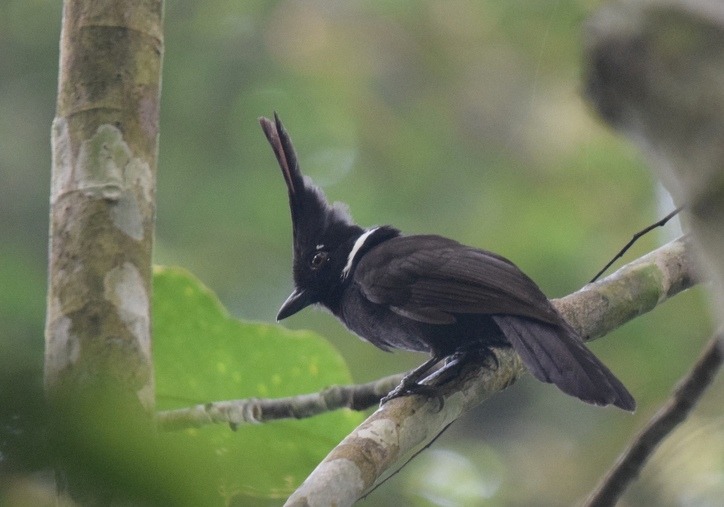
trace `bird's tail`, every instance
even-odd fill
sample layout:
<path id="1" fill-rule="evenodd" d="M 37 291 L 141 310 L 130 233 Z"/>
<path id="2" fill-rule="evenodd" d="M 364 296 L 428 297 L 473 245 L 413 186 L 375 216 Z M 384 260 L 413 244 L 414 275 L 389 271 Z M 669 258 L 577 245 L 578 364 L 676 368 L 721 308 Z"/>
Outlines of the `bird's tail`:
<path id="1" fill-rule="evenodd" d="M 635 400 L 624 386 L 603 363 L 598 360 L 585 346 L 571 328 L 544 323 L 529 318 L 506 315 L 492 316 L 499 327 L 532 374 L 541 381 L 555 384 L 559 389 L 588 403 L 605 406 L 611 404 L 628 411 L 633 411 L 636 406 Z"/>

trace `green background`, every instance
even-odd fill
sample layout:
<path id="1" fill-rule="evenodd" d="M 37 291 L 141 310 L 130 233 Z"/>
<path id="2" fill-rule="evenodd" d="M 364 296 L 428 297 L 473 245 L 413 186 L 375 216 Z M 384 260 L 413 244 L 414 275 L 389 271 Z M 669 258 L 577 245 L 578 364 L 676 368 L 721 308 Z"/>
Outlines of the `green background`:
<path id="1" fill-rule="evenodd" d="M 186 267 L 212 289 L 235 317 L 271 323 L 291 287 L 291 232 L 284 182 L 255 118 L 278 111 L 293 139 L 304 171 L 322 186 L 330 199 L 346 202 L 361 226 L 390 223 L 408 233 L 433 232 L 500 253 L 519 264 L 553 298 L 577 290 L 637 231 L 669 211 L 637 150 L 603 126 L 580 97 L 582 26 L 599 1 L 321 1 L 181 0 L 166 2 L 165 53 L 162 98 L 155 262 Z M 640 404 L 635 415 L 587 406 L 527 377 L 454 425 L 435 445 L 367 499 L 367 505 L 480 505 L 569 505 L 587 493 L 625 443 L 650 418 L 695 358 L 711 331 L 703 290 L 695 288 L 591 346 L 629 388 Z M 3 0 L 0 13 L 0 368 L 22 367 L 41 374 L 45 302 L 51 125 L 56 91 L 61 2 L 48 0 Z M 656 455 L 626 498 L 629 505 L 705 505 L 724 494 L 724 427 L 721 408 L 724 386 L 721 377 L 691 418 Z M 419 354 L 386 354 L 353 337 L 326 313 L 307 310 L 283 323 L 293 329 L 313 329 L 328 338 L 346 360 L 354 379 L 361 382 L 413 367 L 424 359 Z M 671 227 L 643 238 L 625 259 L 635 258 L 677 234 Z"/>

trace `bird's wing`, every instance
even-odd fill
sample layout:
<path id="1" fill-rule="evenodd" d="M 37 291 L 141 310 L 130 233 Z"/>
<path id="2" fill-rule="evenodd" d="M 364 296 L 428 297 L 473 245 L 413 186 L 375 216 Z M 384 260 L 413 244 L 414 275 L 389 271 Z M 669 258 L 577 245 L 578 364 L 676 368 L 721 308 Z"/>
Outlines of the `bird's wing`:
<path id="1" fill-rule="evenodd" d="M 415 320 L 436 324 L 450 324 L 455 322 L 455 314 L 497 314 L 521 316 L 549 323 L 560 323 L 560 317 L 534 282 L 509 261 L 491 252 L 464 246 L 452 240 L 436 236 L 404 236 L 385 241 L 371 250 L 360 260 L 353 277 L 365 296 L 372 302 L 389 306 L 396 313 Z"/>

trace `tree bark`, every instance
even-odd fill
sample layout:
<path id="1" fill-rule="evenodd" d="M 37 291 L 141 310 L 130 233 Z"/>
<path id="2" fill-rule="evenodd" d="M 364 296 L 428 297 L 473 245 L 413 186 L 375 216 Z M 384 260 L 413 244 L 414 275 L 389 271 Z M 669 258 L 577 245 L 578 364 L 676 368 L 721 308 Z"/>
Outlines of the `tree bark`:
<path id="1" fill-rule="evenodd" d="M 158 148 L 160 87 L 163 50 L 163 0 L 64 0 L 61 38 L 59 80 L 56 115 L 52 128 L 52 176 L 50 206 L 49 280 L 45 337 L 45 390 L 51 395 L 76 394 L 107 385 L 135 400 L 149 413 L 154 405 L 150 326 L 151 260 L 155 205 L 155 178 Z"/>

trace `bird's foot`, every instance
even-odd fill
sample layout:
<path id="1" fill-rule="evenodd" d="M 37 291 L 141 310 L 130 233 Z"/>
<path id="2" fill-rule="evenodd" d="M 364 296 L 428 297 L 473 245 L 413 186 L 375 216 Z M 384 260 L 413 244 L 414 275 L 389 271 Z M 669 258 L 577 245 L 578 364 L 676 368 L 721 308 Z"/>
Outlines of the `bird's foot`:
<path id="1" fill-rule="evenodd" d="M 399 385 L 384 397 L 380 400 L 380 405 L 383 405 L 392 399 L 413 394 L 424 394 L 424 391 L 431 387 L 426 385 L 420 384 L 419 380 L 426 376 L 433 367 L 445 357 L 436 355 L 432 357 L 427 361 L 407 374 L 402 380 Z"/>
<path id="2" fill-rule="evenodd" d="M 423 384 L 419 382 L 443 357 L 435 356 L 405 376 L 399 385 L 380 400 L 380 406 L 395 398 L 414 394 L 430 397 L 439 397 L 441 386 L 456 378 L 465 366 L 471 363 L 481 364 L 487 360 L 494 364 L 495 369 L 499 366 L 497 356 L 492 349 L 478 345 L 459 349 L 452 354 L 446 357 L 444 365 L 428 377 L 434 384 Z"/>
<path id="3" fill-rule="evenodd" d="M 473 363 L 479 365 L 483 365 L 488 361 L 492 363 L 493 369 L 497 369 L 499 365 L 498 357 L 492 348 L 484 347 L 476 344 L 468 347 L 461 348 L 446 358 L 445 365 L 436 374 L 444 373 L 449 367 L 452 370 L 458 370 L 467 364 Z"/>
<path id="4" fill-rule="evenodd" d="M 422 395 L 430 397 L 435 396 L 437 390 L 436 386 L 421 384 L 414 380 L 406 382 L 407 377 L 394 389 L 380 400 L 380 406 L 395 398 L 412 395 Z"/>

